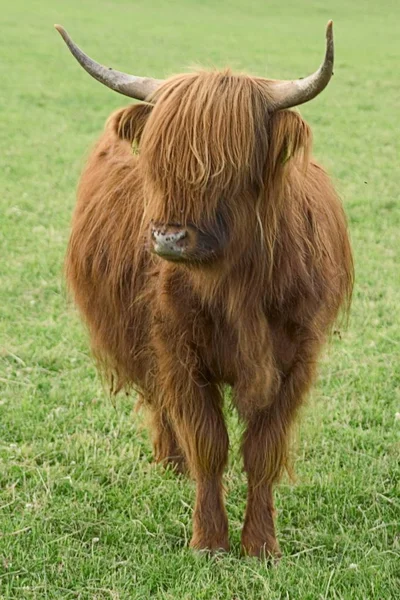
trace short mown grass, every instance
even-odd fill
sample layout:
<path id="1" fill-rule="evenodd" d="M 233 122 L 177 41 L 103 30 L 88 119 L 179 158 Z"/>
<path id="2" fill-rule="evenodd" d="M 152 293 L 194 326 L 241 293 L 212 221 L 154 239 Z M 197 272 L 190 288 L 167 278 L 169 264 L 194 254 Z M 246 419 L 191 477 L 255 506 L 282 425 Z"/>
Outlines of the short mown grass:
<path id="1" fill-rule="evenodd" d="M 288 599 L 393 599 L 399 597 L 400 545 L 399 529 L 400 293 L 398 138 L 399 93 L 398 28 L 400 8 L 394 1 L 364 2 L 227 0 L 217 3 L 210 0 L 58 2 L 15 0 L 2 6 L 0 158 L 1 203 L 0 222 L 0 599 L 77 598 L 81 599 L 248 600 L 255 598 Z M 86 334 L 66 296 L 61 273 L 76 185 L 84 157 L 112 110 L 129 102 L 92 81 L 77 67 L 51 25 L 62 22 L 80 45 L 99 60 L 124 70 L 162 77 L 194 64 L 225 66 L 278 78 L 302 76 L 316 67 L 323 54 L 325 23 L 334 18 L 337 55 L 334 80 L 324 94 L 301 110 L 315 132 L 315 153 L 332 174 L 347 210 L 356 262 L 356 284 L 349 328 L 333 339 L 321 365 L 319 381 L 297 427 L 294 447 L 296 481 L 285 479 L 276 494 L 279 536 L 284 556 L 278 567 L 240 556 L 240 535 L 246 487 L 239 454 L 240 427 L 234 415 L 230 416 L 231 458 L 225 481 L 233 551 L 225 556 L 198 556 L 188 549 L 194 491 L 192 483 L 152 464 L 151 451 L 143 417 L 133 412 L 134 399 L 121 396 L 113 403 L 102 388 L 89 354 Z"/>

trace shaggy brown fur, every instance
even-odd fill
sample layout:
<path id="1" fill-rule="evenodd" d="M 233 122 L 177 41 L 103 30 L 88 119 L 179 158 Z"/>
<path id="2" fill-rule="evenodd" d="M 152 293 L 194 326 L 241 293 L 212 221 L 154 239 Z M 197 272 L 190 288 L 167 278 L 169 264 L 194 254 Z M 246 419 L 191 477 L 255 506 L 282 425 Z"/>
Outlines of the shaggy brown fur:
<path id="1" fill-rule="evenodd" d="M 234 403 L 246 427 L 243 442 L 244 467 L 248 476 L 248 501 L 242 537 L 244 552 L 253 555 L 280 553 L 274 530 L 272 489 L 286 465 L 289 429 L 313 380 L 318 355 L 340 309 L 349 307 L 353 280 L 352 257 L 342 208 L 325 172 L 310 158 L 311 130 L 297 113 L 289 111 L 274 112 L 267 81 L 225 71 L 180 75 L 166 81 L 153 98 L 154 105 L 138 104 L 113 113 L 82 175 L 66 263 L 68 282 L 89 328 L 94 352 L 116 390 L 133 387 L 139 390 L 151 415 L 156 460 L 190 469 L 197 486 L 192 547 L 203 549 L 228 549 L 228 525 L 223 501 L 222 476 L 227 460 L 229 442 L 223 414 L 223 385 L 232 386 Z M 203 260 L 201 253 L 191 261 L 174 264 L 151 254 L 148 245 L 150 222 L 187 224 L 221 241 L 212 259 Z"/>

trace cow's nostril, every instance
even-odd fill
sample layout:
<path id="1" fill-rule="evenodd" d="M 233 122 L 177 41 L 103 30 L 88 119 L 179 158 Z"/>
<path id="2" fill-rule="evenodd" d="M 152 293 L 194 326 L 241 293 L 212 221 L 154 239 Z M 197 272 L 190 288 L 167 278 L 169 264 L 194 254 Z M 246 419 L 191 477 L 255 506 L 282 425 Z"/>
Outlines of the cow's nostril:
<path id="1" fill-rule="evenodd" d="M 187 237 L 188 233 L 186 229 L 180 231 L 175 234 L 176 236 L 176 240 L 174 241 L 179 241 Z"/>

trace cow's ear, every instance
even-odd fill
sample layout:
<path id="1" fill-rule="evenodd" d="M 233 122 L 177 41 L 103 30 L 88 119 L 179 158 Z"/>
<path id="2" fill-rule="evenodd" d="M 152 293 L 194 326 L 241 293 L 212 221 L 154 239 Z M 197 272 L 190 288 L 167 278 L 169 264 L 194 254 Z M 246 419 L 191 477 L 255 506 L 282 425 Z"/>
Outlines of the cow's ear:
<path id="1" fill-rule="evenodd" d="M 269 135 L 269 165 L 275 169 L 279 168 L 283 165 L 295 158 L 303 158 L 307 164 L 310 151 L 311 153 L 312 137 L 311 129 L 298 113 L 290 110 L 284 110 L 274 113 L 271 117 Z"/>
<path id="2" fill-rule="evenodd" d="M 116 135 L 121 139 L 127 140 L 132 144 L 138 145 L 147 120 L 152 110 L 153 106 L 149 104 L 140 103 L 118 111 L 114 116 L 112 123 Z"/>

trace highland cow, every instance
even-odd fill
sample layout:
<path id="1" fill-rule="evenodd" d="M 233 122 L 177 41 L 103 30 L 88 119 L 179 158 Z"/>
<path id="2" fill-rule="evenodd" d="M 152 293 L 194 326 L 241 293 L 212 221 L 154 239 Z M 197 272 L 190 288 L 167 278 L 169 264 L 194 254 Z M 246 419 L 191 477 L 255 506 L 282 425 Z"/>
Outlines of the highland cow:
<path id="1" fill-rule="evenodd" d="M 90 332 L 93 351 L 114 390 L 137 390 L 151 418 L 155 460 L 191 474 L 197 483 L 191 547 L 210 551 L 230 548 L 222 482 L 229 444 L 223 409 L 225 387 L 231 387 L 232 403 L 244 425 L 242 453 L 249 485 L 242 539 L 243 551 L 250 556 L 279 555 L 274 523 L 273 488 L 286 466 L 290 428 L 314 378 L 318 355 L 341 309 L 349 308 L 353 279 L 352 257 L 343 209 L 325 171 L 311 158 L 311 131 L 299 114 L 289 109 L 315 98 L 329 83 L 333 66 L 332 22 L 328 22 L 325 61 L 315 73 L 303 79 L 288 81 L 270 80 L 224 70 L 177 75 L 164 81 L 127 75 L 96 63 L 77 47 L 62 27 L 56 26 L 75 57 L 90 74 L 115 91 L 146 102 L 125 107 L 111 115 L 81 177 L 66 261 L 67 281 Z"/>

